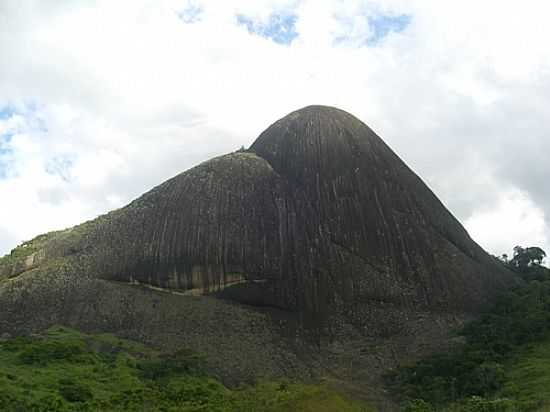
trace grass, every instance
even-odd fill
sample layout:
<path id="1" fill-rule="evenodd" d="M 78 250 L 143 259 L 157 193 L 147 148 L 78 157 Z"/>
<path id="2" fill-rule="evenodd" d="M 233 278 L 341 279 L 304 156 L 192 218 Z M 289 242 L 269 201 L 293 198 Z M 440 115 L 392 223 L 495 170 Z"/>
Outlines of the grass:
<path id="1" fill-rule="evenodd" d="M 8 254 L 4 256 L 0 257 L 0 273 L 3 266 L 9 266 L 13 265 L 43 248 L 47 242 L 60 233 L 61 232 L 51 232 L 44 234 L 40 235 L 29 241 L 24 242 L 15 248 Z"/>
<path id="2" fill-rule="evenodd" d="M 517 354 L 506 366 L 506 378 L 502 392 L 502 395 L 517 400 L 532 410 L 550 411 L 550 338 L 544 341 L 530 346 Z"/>
<path id="3" fill-rule="evenodd" d="M 317 411 L 368 412 L 367 406 L 353 402 L 322 384 L 308 384 L 292 382 L 263 382 L 252 386 L 230 389 L 203 371 L 203 359 L 190 351 L 182 350 L 172 354 L 162 353 L 148 347 L 107 334 L 87 335 L 62 327 L 54 327 L 38 336 L 11 339 L 0 343 L 0 410 L 8 412 L 127 411 L 158 411 L 175 412 L 179 411 L 248 412 L 279 412 L 286 411 L 309 412 Z"/>

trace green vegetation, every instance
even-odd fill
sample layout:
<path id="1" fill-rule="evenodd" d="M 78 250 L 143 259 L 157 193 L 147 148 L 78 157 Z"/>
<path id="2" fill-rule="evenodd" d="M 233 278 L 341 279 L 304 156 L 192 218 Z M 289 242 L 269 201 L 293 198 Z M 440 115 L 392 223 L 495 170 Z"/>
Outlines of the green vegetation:
<path id="1" fill-rule="evenodd" d="M 501 294 L 494 305 L 477 320 L 467 325 L 460 333 L 466 343 L 450 352 L 434 355 L 411 366 L 401 367 L 388 376 L 390 386 L 404 402 L 404 410 L 411 412 L 443 410 L 452 411 L 524 411 L 540 410 L 550 404 L 550 270 L 540 265 L 546 254 L 539 248 L 527 248 L 515 247 L 513 259 L 502 258 L 503 264 L 517 273 L 523 280 L 516 287 Z"/>
<path id="2" fill-rule="evenodd" d="M 514 249 L 514 255 L 512 259 L 508 262 L 507 255 L 503 255 L 502 259 L 505 264 L 510 268 L 515 270 L 520 273 L 527 273 L 532 272 L 534 268 L 540 267 L 544 258 L 546 257 L 546 253 L 542 249 L 538 247 L 530 247 L 524 248 L 520 246 L 516 246 Z"/>
<path id="3" fill-rule="evenodd" d="M 9 267 L 16 264 L 20 262 L 25 258 L 37 252 L 45 246 L 47 242 L 60 233 L 61 232 L 51 232 L 44 234 L 40 235 L 33 239 L 29 241 L 24 242 L 20 245 L 15 248 L 8 254 L 0 258 L 0 279 L 2 274 L 2 269 L 5 267 Z"/>
<path id="4" fill-rule="evenodd" d="M 520 403 L 534 409 L 549 410 L 550 402 L 550 338 L 544 341 L 534 345 L 530 345 L 519 352 L 515 356 L 507 365 L 508 369 L 503 387 L 501 391 L 502 395 L 516 400 Z"/>
<path id="5" fill-rule="evenodd" d="M 43 411 L 164 411 L 168 412 L 191 411 L 235 412 L 280 411 L 325 412 L 332 411 L 352 412 L 367 411 L 365 407 L 354 403 L 322 384 L 312 385 L 288 382 L 267 382 L 231 390 L 205 373 L 203 358 L 185 349 L 172 354 L 162 353 L 142 345 L 105 334 L 99 335 L 86 335 L 63 327 L 55 327 L 38 336 L 21 337 L 0 342 L 0 410 L 8 412 Z"/>
<path id="6" fill-rule="evenodd" d="M 0 257 L 0 282 L 5 279 L 15 277 L 37 265 L 43 266 L 52 262 L 52 260 L 58 260 L 54 265 L 64 264 L 63 260 L 65 260 L 71 255 L 75 255 L 91 245 L 85 242 L 99 222 L 106 222 L 113 214 L 119 213 L 119 211 L 114 211 L 71 228 L 63 230 L 55 231 L 40 235 L 28 241 L 23 242 L 4 256 Z M 38 252 L 38 256 L 31 268 L 25 264 L 24 259 Z"/>

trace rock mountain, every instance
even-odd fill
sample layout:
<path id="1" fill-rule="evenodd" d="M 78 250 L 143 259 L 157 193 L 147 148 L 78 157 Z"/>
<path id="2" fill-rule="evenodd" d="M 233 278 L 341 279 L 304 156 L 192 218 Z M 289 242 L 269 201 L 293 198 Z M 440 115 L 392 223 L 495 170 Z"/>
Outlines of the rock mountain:
<path id="1" fill-rule="evenodd" d="M 414 172 L 364 123 L 340 109 L 311 105 L 283 117 L 263 132 L 249 149 L 213 158 L 159 185 L 125 207 L 70 229 L 43 235 L 18 247 L 0 261 L 0 333 L 15 335 L 37 331 L 57 323 L 89 331 L 106 331 L 172 349 L 183 345 L 206 354 L 212 370 L 231 383 L 260 377 L 329 375 L 340 382 L 375 382 L 380 373 L 404 359 L 409 359 L 446 344 L 449 330 L 474 314 L 501 289 L 512 282 L 512 275 L 477 245 L 461 225 Z"/>

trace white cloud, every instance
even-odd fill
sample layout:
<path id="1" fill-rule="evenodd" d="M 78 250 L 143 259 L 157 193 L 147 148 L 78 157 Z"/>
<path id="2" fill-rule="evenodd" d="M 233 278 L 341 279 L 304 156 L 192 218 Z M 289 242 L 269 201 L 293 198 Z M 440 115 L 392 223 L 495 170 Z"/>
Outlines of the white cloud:
<path id="1" fill-rule="evenodd" d="M 546 250 L 550 244 L 548 235 L 545 226 L 545 219 L 544 212 L 538 207 L 524 193 L 515 190 L 501 194 L 496 207 L 477 210 L 466 220 L 465 225 L 473 237 L 483 244 L 490 245 L 495 255 L 510 254 L 513 248 L 518 245 L 525 247 L 538 246 Z"/>
<path id="2" fill-rule="evenodd" d="M 500 254 L 505 233 L 512 243 L 548 242 L 540 234 L 547 231 L 550 212 L 550 186 L 543 184 L 550 173 L 544 154 L 550 152 L 547 120 L 550 116 L 550 35 L 546 19 L 550 6 L 538 1 L 443 2 L 432 0 L 295 0 L 281 1 L 269 0 L 220 2 L 212 0 L 122 1 L 89 1 L 73 2 L 6 0 L 0 6 L 0 112 L 8 103 L 14 113 L 0 118 L 0 136 L 11 130 L 9 176 L 0 180 L 0 254 L 18 242 L 50 229 L 71 225 L 121 205 L 169 177 L 209 157 L 249 145 L 266 126 L 288 112 L 311 103 L 336 105 L 353 113 L 370 125 L 420 174 L 485 247 Z M 264 24 L 275 12 L 296 15 L 297 38 L 288 46 L 250 33 L 236 22 L 237 13 Z M 367 17 L 375 15 L 411 15 L 410 25 L 399 33 L 393 32 L 370 48 L 364 42 L 373 32 Z M 537 211 L 537 226 L 517 217 L 520 209 Z M 180 14 L 192 5 L 200 16 L 184 22 Z M 524 192 L 525 201 L 508 194 Z M 334 42 L 339 36 L 348 38 L 346 42 Z M 515 220 L 515 228 L 505 228 Z"/>

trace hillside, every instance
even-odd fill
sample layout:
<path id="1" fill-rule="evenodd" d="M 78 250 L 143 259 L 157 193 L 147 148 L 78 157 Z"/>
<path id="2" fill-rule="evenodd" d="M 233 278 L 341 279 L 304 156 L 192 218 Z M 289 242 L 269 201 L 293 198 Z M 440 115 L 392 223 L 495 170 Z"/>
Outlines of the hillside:
<path id="1" fill-rule="evenodd" d="M 248 149 L 217 157 L 173 177 L 122 208 L 76 227 L 36 237 L 0 260 L 0 335 L 13 337 L 37 333 L 57 324 L 87 333 L 111 333 L 171 352 L 184 348 L 205 356 L 206 368 L 229 386 L 260 380 L 327 378 L 336 385 L 375 401 L 382 410 L 395 408 L 382 387 L 381 376 L 391 367 L 455 345 L 450 333 L 495 300 L 497 293 L 515 283 L 513 274 L 476 244 L 461 225 L 414 172 L 363 122 L 340 109 L 312 105 L 287 115 L 266 129 Z"/>
<path id="2" fill-rule="evenodd" d="M 517 273 L 524 281 L 500 294 L 494 305 L 488 307 L 478 319 L 467 324 L 464 329 L 457 331 L 463 340 L 463 344 L 450 351 L 437 353 L 415 364 L 402 365 L 386 376 L 394 394 L 404 405 L 408 405 L 407 411 L 506 411 L 513 412 L 544 411 L 550 409 L 550 393 L 548 384 L 550 377 L 548 358 L 550 343 L 550 270 L 528 258 L 520 265 L 505 264 Z M 515 258 L 521 256 L 523 248 L 516 249 Z M 535 248 L 543 253 L 542 249 Z"/>
<path id="3" fill-rule="evenodd" d="M 202 360 L 194 354 L 187 351 L 181 351 L 171 354 L 161 353 L 145 346 L 106 334 L 88 335 L 60 327 L 52 327 L 42 334 L 29 337 L 0 341 L 0 411 L 66 412 L 97 411 L 180 411 L 253 412 L 258 411 L 275 412 L 292 410 L 297 412 L 318 411 L 369 412 L 366 406 L 356 402 L 352 402 L 323 384 L 299 384 L 286 381 L 261 383 L 253 386 L 244 386 L 231 390 L 202 370 Z"/>

